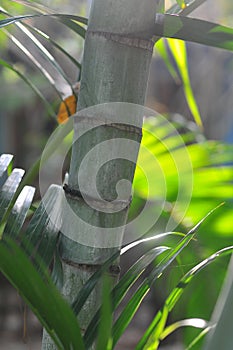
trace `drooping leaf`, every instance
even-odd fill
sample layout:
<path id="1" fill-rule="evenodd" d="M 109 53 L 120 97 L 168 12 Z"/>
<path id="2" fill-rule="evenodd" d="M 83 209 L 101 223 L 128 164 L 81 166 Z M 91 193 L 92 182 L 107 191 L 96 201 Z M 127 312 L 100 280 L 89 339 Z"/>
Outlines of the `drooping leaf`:
<path id="1" fill-rule="evenodd" d="M 168 50 L 166 46 L 166 41 L 162 39 L 158 41 L 157 40 L 155 47 L 159 53 L 167 67 L 171 75 L 177 84 L 181 84 L 180 79 L 177 72 L 172 63 L 170 57 L 168 53 Z"/>
<path id="2" fill-rule="evenodd" d="M 196 123 L 201 127 L 202 127 L 202 123 L 200 114 L 198 106 L 196 101 L 194 95 L 192 88 L 188 70 L 188 64 L 187 57 L 186 46 L 185 42 L 180 40 L 174 39 L 168 39 L 168 44 L 174 58 L 182 80 L 184 92 L 188 106 L 193 116 Z"/>
<path id="3" fill-rule="evenodd" d="M 76 350 L 84 350 L 83 342 L 80 329 L 76 318 L 69 306 L 56 289 L 50 278 L 46 275 L 42 278 L 38 273 L 23 251 L 13 241 L 6 238 L 0 241 L 0 269 L 2 272 L 19 292 L 23 299 L 30 307 L 47 331 L 59 349 Z"/>
<path id="4" fill-rule="evenodd" d="M 30 79 L 29 79 L 21 72 L 15 67 L 7 62 L 1 59 L 0 60 L 0 65 L 4 66 L 5 68 L 9 69 L 17 74 L 35 93 L 42 101 L 44 104 L 46 108 L 46 110 L 51 116 L 55 118 L 56 117 L 56 113 L 43 95 L 38 89 L 32 82 Z"/>
<path id="5" fill-rule="evenodd" d="M 16 22 L 21 22 L 26 20 L 29 19 L 41 17 L 53 17 L 61 19 L 65 21 L 70 20 L 75 23 L 75 22 L 79 22 L 85 25 L 87 25 L 87 19 L 79 16 L 68 14 L 61 14 L 55 13 L 57 14 L 33 14 L 18 16 L 11 17 L 6 19 L 0 20 L 0 28 L 12 24 Z M 85 35 L 85 29 L 79 25 L 80 29 L 80 32 L 77 34 L 80 34 L 84 39 Z M 0 13 L 5 13 L 4 9 L 0 11 Z"/>
<path id="6" fill-rule="evenodd" d="M 29 28 L 34 31 L 46 40 L 53 46 L 61 52 L 79 69 L 81 69 L 81 63 L 74 58 L 75 57 L 71 55 L 65 50 L 56 42 L 47 34 L 43 32 L 43 31 L 39 29 L 34 26 L 30 26 L 25 24 L 25 26 Z"/>
<path id="7" fill-rule="evenodd" d="M 233 51 L 233 28 L 210 22 L 202 20 L 181 16 L 166 14 L 157 14 L 154 30 L 154 35 L 161 37 L 174 38 L 206 45 Z"/>

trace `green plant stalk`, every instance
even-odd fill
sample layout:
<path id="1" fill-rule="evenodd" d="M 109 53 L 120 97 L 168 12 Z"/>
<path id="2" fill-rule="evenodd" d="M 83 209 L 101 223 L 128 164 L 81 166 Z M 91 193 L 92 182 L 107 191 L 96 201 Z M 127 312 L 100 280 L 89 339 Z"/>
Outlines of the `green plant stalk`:
<path id="1" fill-rule="evenodd" d="M 139 0 L 124 2 L 109 0 L 93 0 L 91 12 L 85 43 L 79 102 L 79 109 L 82 110 L 87 107 L 110 102 L 125 102 L 144 105 L 149 69 L 154 43 L 150 33 L 154 22 L 156 7 L 154 0 L 143 2 Z M 96 227 L 96 238 L 98 242 L 98 247 L 101 247 L 101 228 L 111 228 L 116 227 L 116 233 L 115 237 L 109 236 L 108 248 L 97 248 L 78 243 L 80 234 L 85 235 L 81 228 L 74 226 L 69 222 L 64 222 L 65 232 L 75 231 L 77 236 L 77 243 L 65 234 L 61 235 L 60 248 L 64 272 L 62 293 L 71 303 L 88 278 L 110 257 L 120 249 L 123 233 L 123 227 L 127 219 L 128 207 L 113 215 L 92 209 L 84 201 L 75 199 L 67 194 L 67 199 L 72 210 L 90 224 Z M 135 140 L 138 145 L 133 152 L 136 163 L 141 134 L 133 133 L 126 130 L 104 125 L 89 133 L 79 140 L 79 131 L 83 129 L 86 122 L 85 118 L 77 117 L 74 122 L 75 137 L 78 141 L 73 145 L 68 187 L 75 191 L 79 191 L 78 177 L 80 162 L 88 151 L 95 145 L 99 144 L 104 140 L 118 138 Z M 115 185 L 119 179 L 127 179 L 132 183 L 136 164 L 126 165 L 118 159 L 110 162 L 105 168 L 102 182 L 98 183 L 98 189 L 104 199 L 110 201 L 115 200 Z M 80 326 L 84 333 L 97 308 L 101 293 L 100 286 L 97 285 L 78 316 Z M 43 339 L 42 350 L 56 349 L 49 337 L 45 334 Z M 118 269 L 114 268 L 109 270 L 113 280 L 117 280 L 119 274 Z M 87 179 L 92 170 L 87 168 Z M 94 120 L 99 119 L 98 115 L 94 116 Z M 118 225 L 123 226 L 119 231 Z M 115 241 L 111 243 L 111 237 Z M 86 194 L 92 196 L 91 192 Z"/>

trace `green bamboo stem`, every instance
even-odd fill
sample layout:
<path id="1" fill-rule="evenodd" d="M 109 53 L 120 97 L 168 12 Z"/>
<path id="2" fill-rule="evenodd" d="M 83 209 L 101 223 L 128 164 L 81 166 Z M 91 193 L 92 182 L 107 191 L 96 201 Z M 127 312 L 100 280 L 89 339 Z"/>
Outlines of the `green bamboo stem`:
<path id="1" fill-rule="evenodd" d="M 135 121 L 136 127 L 131 128 L 124 125 L 132 122 L 126 118 L 125 123 L 118 124 L 109 122 L 117 117 L 109 108 L 103 109 L 103 113 L 95 113 L 95 109 L 83 110 L 91 106 L 112 102 L 123 102 L 144 105 L 149 69 L 154 43 L 150 33 L 154 23 L 156 11 L 156 0 L 142 0 L 93 0 L 85 43 L 79 102 L 80 115 L 74 120 L 75 140 L 72 150 L 72 157 L 68 185 L 73 192 L 79 193 L 80 189 L 79 179 L 80 173 L 85 177 L 88 185 L 89 175 L 101 165 L 101 157 L 107 157 L 109 151 L 120 155 L 122 151 L 121 142 L 116 142 L 114 150 L 110 148 L 100 153 L 100 158 L 92 158 L 84 167 L 81 163 L 87 153 L 94 147 L 104 141 L 117 139 L 128 140 L 136 146 L 129 149 L 131 162 L 114 158 L 103 166 L 101 170 L 101 175 L 97 180 L 97 185 L 101 200 L 94 201 L 92 184 L 85 186 L 86 195 L 100 208 L 94 208 L 79 196 L 78 198 L 68 192 L 66 196 L 68 207 L 64 208 L 65 218 L 60 243 L 60 250 L 63 261 L 64 275 L 64 284 L 61 292 L 71 302 L 86 281 L 100 265 L 120 248 L 127 218 L 131 187 L 123 186 L 118 204 L 122 206 L 122 210 L 111 213 L 105 212 L 116 198 L 116 185 L 120 179 L 127 179 L 128 183 L 132 184 L 137 156 L 141 138 L 142 115 Z M 101 291 L 97 288 L 88 300 L 78 318 L 81 327 L 84 332 L 96 309 Z M 51 340 L 45 335 L 43 339 L 42 350 L 56 349 Z M 96 242 L 91 243 L 83 241 L 83 237 L 89 237 L 92 226 L 94 229 Z M 70 214 L 69 205 L 77 217 L 82 218 L 84 224 L 76 225 L 75 217 Z M 84 134 L 86 128 L 90 128 L 89 132 Z M 107 229 L 112 234 L 106 235 Z M 102 125 L 103 118 L 107 122 Z M 118 279 L 115 274 L 113 278 Z"/>

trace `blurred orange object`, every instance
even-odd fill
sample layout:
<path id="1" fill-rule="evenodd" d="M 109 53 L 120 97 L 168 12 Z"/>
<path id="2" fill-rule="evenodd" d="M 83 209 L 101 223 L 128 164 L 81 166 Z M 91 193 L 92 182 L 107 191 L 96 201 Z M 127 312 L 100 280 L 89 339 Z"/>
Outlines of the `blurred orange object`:
<path id="1" fill-rule="evenodd" d="M 57 120 L 59 124 L 66 122 L 68 120 L 69 116 L 73 115 L 76 111 L 77 107 L 77 99 L 75 95 L 70 95 L 61 102 L 57 116 Z"/>

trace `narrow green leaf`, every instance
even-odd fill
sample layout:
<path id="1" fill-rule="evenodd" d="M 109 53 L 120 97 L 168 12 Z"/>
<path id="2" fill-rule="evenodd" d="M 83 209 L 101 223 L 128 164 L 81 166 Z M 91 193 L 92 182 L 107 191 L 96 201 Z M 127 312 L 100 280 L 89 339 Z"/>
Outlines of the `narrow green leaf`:
<path id="1" fill-rule="evenodd" d="M 46 110 L 52 117 L 56 118 L 56 113 L 40 91 L 38 89 L 31 81 L 30 79 L 29 79 L 15 67 L 7 62 L 1 59 L 0 60 L 0 65 L 4 66 L 4 67 L 9 69 L 17 74 L 32 90 L 42 101 L 44 104 L 46 108 Z"/>
<path id="2" fill-rule="evenodd" d="M 194 276 L 198 273 L 204 268 L 214 261 L 219 257 L 222 257 L 231 254 L 233 250 L 233 245 L 228 247 L 224 248 L 217 252 L 213 254 L 208 258 L 203 261 L 194 267 L 188 272 L 185 275 L 180 281 L 176 287 L 172 291 L 165 301 L 163 309 L 158 312 L 155 317 L 151 324 L 147 329 L 145 333 L 137 345 L 136 350 L 148 349 L 148 345 L 155 344 L 158 346 L 160 338 L 165 326 L 168 315 L 174 307 L 180 298 L 183 293 L 186 286 L 190 283 Z M 159 326 L 160 332 L 157 332 Z"/>
<path id="3" fill-rule="evenodd" d="M 3 273 L 17 290 L 38 318 L 56 344 L 58 349 L 67 350 L 84 350 L 83 342 L 80 329 L 76 318 L 69 306 L 56 289 L 48 276 L 41 277 L 35 269 L 23 251 L 11 240 L 8 238 L 0 241 L 0 269 Z"/>
<path id="4" fill-rule="evenodd" d="M 72 308 L 75 314 L 78 315 L 86 301 L 89 296 L 99 281 L 101 276 L 107 271 L 114 261 L 116 261 L 119 256 L 119 252 L 117 252 L 112 256 L 103 264 L 101 266 L 89 279 L 80 291 L 77 297 L 72 304 Z"/>
<path id="5" fill-rule="evenodd" d="M 62 260 L 59 253 L 58 248 L 56 245 L 55 249 L 53 265 L 52 273 L 51 274 L 51 278 L 53 282 L 59 290 L 61 290 L 63 285 L 63 273 Z"/>
<path id="6" fill-rule="evenodd" d="M 100 318 L 98 330 L 98 335 L 97 339 L 96 350 L 111 350 L 112 348 L 112 342 L 111 335 L 112 323 L 113 315 L 112 310 L 111 289 L 112 289 L 110 277 L 108 275 L 104 275 L 103 278 L 102 297 L 102 301 L 100 313 Z"/>
<path id="7" fill-rule="evenodd" d="M 10 166 L 11 162 L 12 164 L 13 155 L 9 154 L 2 154 L 0 157 L 0 189 L 5 182 L 8 176 L 8 170 Z"/>
<path id="8" fill-rule="evenodd" d="M 157 41 L 155 45 L 156 48 L 158 52 L 162 58 L 168 69 L 171 75 L 177 84 L 181 84 L 180 79 L 172 63 L 165 43 L 166 43 L 164 39 L 163 41 L 162 39 L 158 41 Z"/>
<path id="9" fill-rule="evenodd" d="M 113 289 L 112 296 L 113 310 L 115 310 L 132 285 L 136 282 L 143 272 L 154 260 L 158 256 L 170 248 L 166 247 L 156 247 L 149 251 L 135 262 L 128 271 L 124 274 L 120 280 Z M 99 309 L 91 321 L 85 334 L 85 342 L 88 347 L 93 343 L 96 336 L 99 322 Z"/>
<path id="10" fill-rule="evenodd" d="M 210 326 L 208 327 L 207 327 L 195 337 L 192 341 L 185 349 L 185 350 L 189 350 L 193 349 L 194 345 L 195 347 L 197 343 L 204 338 L 209 331 L 214 328 L 214 326 Z"/>
<path id="11" fill-rule="evenodd" d="M 25 24 L 25 27 L 27 27 L 34 31 L 49 42 L 50 43 L 58 50 L 64 54 L 78 69 L 81 69 L 81 63 L 79 62 L 71 55 L 58 44 L 48 35 L 39 29 L 33 26 L 30 26 Z"/>
<path id="12" fill-rule="evenodd" d="M 28 58 L 41 72 L 44 76 L 49 82 L 53 87 L 61 100 L 62 100 L 62 96 L 58 89 L 57 85 L 54 79 L 47 69 L 41 64 L 37 58 L 33 55 L 31 51 L 29 51 L 27 47 L 20 42 L 15 36 L 6 31 L 5 32 L 6 34 L 13 43 L 25 54 Z"/>
<path id="13" fill-rule="evenodd" d="M 126 328 L 132 319 L 134 315 L 138 309 L 142 301 L 150 290 L 151 285 L 153 285 L 156 279 L 160 277 L 165 269 L 171 264 L 178 255 L 187 245 L 193 237 L 198 227 L 196 224 L 196 229 L 190 230 L 184 238 L 172 249 L 169 252 L 161 261 L 152 271 L 148 277 L 144 281 L 135 293 L 121 313 L 114 325 L 113 330 L 113 344 L 115 345 L 119 338 L 123 333 Z"/>
<path id="14" fill-rule="evenodd" d="M 135 241 L 127 245 L 121 249 L 121 255 L 123 254 L 134 247 L 147 242 L 150 242 L 151 245 L 153 240 L 154 241 L 158 242 L 157 241 L 171 235 L 174 236 L 185 236 L 185 234 L 178 232 L 164 232 L 166 233 L 157 234 L 153 236 L 145 238 L 138 240 Z M 166 247 L 156 247 L 159 248 L 164 248 L 169 249 Z"/>
<path id="15" fill-rule="evenodd" d="M 17 199 L 7 219 L 7 221 L 3 234 L 3 238 L 5 235 L 13 237 L 17 237 L 19 234 L 21 230 L 27 215 L 28 211 L 30 208 L 34 196 L 35 190 L 35 188 L 29 186 L 25 186 L 20 194 Z"/>
<path id="16" fill-rule="evenodd" d="M 24 5 L 32 8 L 38 12 L 42 13 L 41 14 L 31 15 L 20 16 L 12 17 L 10 23 L 5 22 L 3 25 L 7 25 L 15 22 L 16 21 L 23 21 L 27 19 L 35 17 L 48 16 L 57 18 L 57 19 L 76 33 L 82 37 L 85 38 L 85 36 L 86 30 L 80 25 L 77 22 L 87 25 L 88 24 L 88 20 L 86 18 L 78 16 L 67 14 L 60 14 L 54 13 L 47 7 L 41 4 L 31 3 L 28 1 L 20 1 L 15 0 L 15 1 Z M 1 21 L 0 23 L 0 28 L 1 26 Z M 14 18 L 16 19 L 14 22 Z"/>
<path id="17" fill-rule="evenodd" d="M 181 77 L 184 91 L 187 103 L 192 114 L 197 124 L 198 125 L 202 127 L 202 123 L 200 114 L 199 109 L 194 96 L 192 88 L 188 70 L 188 65 L 186 47 L 185 42 L 180 40 L 174 39 L 167 39 L 168 44 L 174 58 Z"/>
<path id="18" fill-rule="evenodd" d="M 0 28 L 8 25 L 13 24 L 16 22 L 21 22 L 26 20 L 29 19 L 41 17 L 49 17 L 47 18 L 54 17 L 62 20 L 71 20 L 71 22 L 76 21 L 73 23 L 78 22 L 79 22 L 85 25 L 87 25 L 87 20 L 86 18 L 74 15 L 66 14 L 61 14 L 55 13 L 57 14 L 33 14 L 18 16 L 11 17 L 6 19 L 0 20 Z M 85 37 L 85 30 L 83 27 L 79 26 L 80 28 L 80 32 L 79 34 L 83 37 Z M 1 8 L 0 13 L 1 13 L 5 14 L 5 10 Z"/>
<path id="19" fill-rule="evenodd" d="M 162 341 L 174 332 L 180 328 L 185 327 L 192 327 L 197 328 L 204 329 L 208 327 L 208 322 L 205 320 L 198 318 L 193 318 L 189 319 L 186 319 L 178 321 L 166 327 L 163 331 L 160 336 L 160 340 Z"/>
<path id="20" fill-rule="evenodd" d="M 26 231 L 22 234 L 20 242 L 24 249 L 25 249 L 29 256 L 39 255 L 46 266 L 50 264 L 54 254 L 60 228 L 61 227 L 62 213 L 61 207 L 64 194 L 63 195 L 63 190 L 60 186 L 52 185 L 47 191 L 35 213 L 30 221 Z"/>
<path id="21" fill-rule="evenodd" d="M 202 20 L 181 16 L 165 14 L 157 14 L 154 30 L 154 35 L 162 37 L 173 38 L 184 40 L 215 47 L 233 51 L 233 28 L 228 27 L 224 26 L 214 23 Z"/>
<path id="22" fill-rule="evenodd" d="M 113 327 L 113 347 L 114 347 L 121 336 L 122 335 L 137 311 L 145 297 L 148 293 L 150 288 L 148 284 L 143 283 L 139 288 L 137 291 L 127 304 L 120 316 L 118 318 Z"/>
<path id="23" fill-rule="evenodd" d="M 1 223 L 4 219 L 6 214 L 11 204 L 14 197 L 16 191 L 21 181 L 24 174 L 24 170 L 20 169 L 14 169 L 10 176 L 7 179 L 0 191 L 0 221 Z"/>
<path id="24" fill-rule="evenodd" d="M 26 26 L 21 23 L 15 22 L 16 26 L 18 27 L 20 31 L 24 33 L 27 38 L 31 40 L 40 53 L 55 69 L 59 74 L 61 76 L 62 76 L 65 81 L 71 89 L 72 91 L 72 85 L 69 80 L 67 76 L 61 67 L 52 55 L 40 41 L 32 34 L 28 28 L 31 26 Z M 8 16 L 12 16 L 6 11 L 1 6 L 1 10 L 5 12 L 3 13 Z"/>

